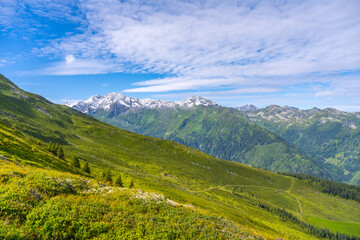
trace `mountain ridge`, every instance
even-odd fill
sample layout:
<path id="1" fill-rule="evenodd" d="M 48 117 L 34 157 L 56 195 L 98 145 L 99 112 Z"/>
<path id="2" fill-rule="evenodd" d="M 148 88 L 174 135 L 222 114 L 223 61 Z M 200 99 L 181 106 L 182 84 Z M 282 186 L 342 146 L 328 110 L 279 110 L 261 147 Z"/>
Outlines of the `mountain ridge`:
<path id="1" fill-rule="evenodd" d="M 190 108 L 194 106 L 203 106 L 218 105 L 212 101 L 198 96 L 194 96 L 182 101 L 173 101 L 155 100 L 147 98 L 145 99 L 132 98 L 120 93 L 111 92 L 103 96 L 97 95 L 92 95 L 89 99 L 72 103 L 65 103 L 65 105 L 71 107 L 80 111 L 84 113 L 93 113 L 100 109 L 106 110 L 110 109 L 111 105 L 121 106 L 121 112 L 126 112 L 127 110 L 134 109 L 146 108 L 150 109 L 157 108 L 173 108 L 177 107 L 184 108 Z"/>
<path id="2" fill-rule="evenodd" d="M 243 112 L 250 121 L 280 136 L 287 141 L 297 146 L 306 152 L 312 155 L 312 158 L 331 164 L 343 170 L 344 179 L 354 184 L 360 185 L 360 154 L 359 150 L 360 146 L 360 112 L 346 112 L 331 108 L 320 109 L 314 108 L 306 110 L 302 110 L 285 106 L 281 107 L 276 105 L 272 105 L 252 112 Z"/>
<path id="3" fill-rule="evenodd" d="M 248 122 L 241 112 L 234 108 L 223 107 L 217 104 L 208 104 L 209 100 L 201 99 L 207 104 L 200 104 L 184 105 L 187 107 L 182 107 L 171 105 L 167 107 L 139 107 L 130 108 L 117 100 L 113 101 L 107 101 L 107 108 L 103 107 L 99 107 L 92 111 L 86 111 L 85 107 L 82 111 L 100 120 L 127 130 L 144 135 L 170 140 L 198 149 L 215 157 L 227 160 L 235 161 L 266 169 L 273 171 L 290 172 L 299 172 L 303 171 L 324 178 L 334 178 L 338 171 L 330 170 L 323 166 L 320 166 L 295 146 L 284 141 L 279 137 L 265 129 Z M 195 98 L 191 98 L 181 102 L 183 103 L 191 102 Z M 88 105 L 93 100 L 90 97 Z M 120 96 L 124 98 L 125 94 Z"/>
<path id="4" fill-rule="evenodd" d="M 93 110 L 102 109 L 109 110 L 110 105 L 116 103 L 124 106 L 129 109 L 134 108 L 166 108 L 183 107 L 204 106 L 208 106 L 219 105 L 211 100 L 210 100 L 200 96 L 193 96 L 181 101 L 174 101 L 156 100 L 148 98 L 141 99 L 129 97 L 122 93 L 110 92 L 103 96 L 96 94 L 87 99 L 73 102 L 67 102 L 63 104 L 65 105 L 74 108 L 84 113 L 88 113 L 88 108 L 90 105 Z M 301 109 L 296 107 L 288 106 L 282 106 L 274 104 L 270 104 L 269 106 L 263 108 L 259 108 L 252 104 L 248 104 L 238 107 L 234 108 L 243 112 L 249 112 L 253 113 L 258 112 L 275 110 L 280 111 L 287 111 L 294 110 L 298 112 L 304 112 L 308 114 L 302 114 L 306 117 L 309 113 L 310 114 L 319 112 L 324 111 L 335 114 L 339 114 L 343 113 L 360 117 L 360 112 L 348 112 L 344 111 L 334 108 L 329 107 L 322 109 L 315 107 L 308 109 Z"/>
<path id="5" fill-rule="evenodd" d="M 347 160 L 335 155 L 339 152 L 326 152 L 326 146 L 321 146 L 324 150 L 315 152 L 311 150 L 315 146 L 323 144 L 325 142 L 314 142 L 311 138 L 317 139 L 324 134 L 323 130 L 319 131 L 309 130 L 309 133 L 302 133 L 298 130 L 309 125 L 319 128 L 325 127 L 330 124 L 348 129 L 347 131 L 355 130 L 360 127 L 356 119 L 360 119 L 360 113 L 350 113 L 331 108 L 320 109 L 315 108 L 304 110 L 295 107 L 271 105 L 265 108 L 258 108 L 251 104 L 236 108 L 229 108 L 214 104 L 187 105 L 184 109 L 173 103 L 164 107 L 155 104 L 150 107 L 136 105 L 132 108 L 115 101 L 108 101 L 107 107 L 96 108 L 92 111 L 82 111 L 100 120 L 125 129 L 141 134 L 171 140 L 200 150 L 219 158 L 240 162 L 275 171 L 293 171 L 298 172 L 309 173 L 339 181 L 349 181 L 355 184 L 360 184 L 360 173 L 355 172 L 357 157 Z M 261 127 L 282 138 L 285 144 L 281 146 L 271 145 L 272 139 L 280 139 L 263 132 L 257 126 Z M 313 131 L 320 136 L 313 135 L 302 142 L 295 139 L 297 135 L 305 134 L 311 135 Z M 306 164 L 297 164 L 293 157 L 300 154 L 302 159 L 312 159 Z M 264 137 L 254 140 L 249 134 L 255 129 L 256 135 Z M 350 143 L 346 139 L 341 142 L 344 147 L 352 144 L 352 139 Z M 285 167 L 281 161 L 289 161 L 285 159 L 293 159 Z M 318 167 L 309 167 L 311 160 Z M 324 170 L 327 174 L 317 175 Z M 330 138 L 328 145 L 334 144 Z M 213 103 L 209 100 L 203 99 L 203 101 Z M 351 149 L 357 149 L 355 144 Z M 313 170 L 320 167 L 320 171 Z M 161 102 L 169 103 L 162 100 L 157 100 Z M 286 131 L 287 127 L 293 130 Z M 346 137 L 344 132 L 341 138 Z M 253 142 L 248 144 L 250 138 Z M 91 103 L 91 97 L 87 102 Z M 300 126 L 297 122 L 303 122 Z M 334 141 L 338 138 L 333 136 Z M 284 150 L 289 148 L 294 150 Z M 274 150 L 278 148 L 283 150 Z M 293 155 L 294 151 L 298 153 Z M 357 142 L 356 138 L 353 142 Z"/>

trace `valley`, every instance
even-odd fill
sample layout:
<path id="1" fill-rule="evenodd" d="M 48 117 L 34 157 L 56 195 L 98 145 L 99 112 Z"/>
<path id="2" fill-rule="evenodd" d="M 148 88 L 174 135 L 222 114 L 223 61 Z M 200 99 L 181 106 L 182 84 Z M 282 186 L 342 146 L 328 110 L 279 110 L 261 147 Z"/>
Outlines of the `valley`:
<path id="1" fill-rule="evenodd" d="M 276 172 L 282 172 L 303 173 L 327 179 L 355 184 L 359 184 L 357 181 L 359 165 L 358 150 L 359 136 L 357 127 L 360 121 L 358 113 L 347 113 L 336 110 L 326 110 L 315 109 L 302 111 L 296 108 L 271 106 L 265 109 L 257 109 L 254 105 L 236 109 L 221 106 L 209 100 L 199 97 L 193 97 L 183 101 L 175 102 L 168 102 L 161 100 L 140 99 L 130 98 L 122 94 L 111 93 L 102 97 L 97 95 L 92 97 L 87 100 L 67 105 L 82 112 L 90 115 L 102 121 L 133 132 L 148 136 L 171 140 L 202 151 L 218 158 L 243 163 Z M 305 130 L 301 130 L 301 126 L 306 126 Z M 312 117 L 315 113 L 316 117 Z"/>

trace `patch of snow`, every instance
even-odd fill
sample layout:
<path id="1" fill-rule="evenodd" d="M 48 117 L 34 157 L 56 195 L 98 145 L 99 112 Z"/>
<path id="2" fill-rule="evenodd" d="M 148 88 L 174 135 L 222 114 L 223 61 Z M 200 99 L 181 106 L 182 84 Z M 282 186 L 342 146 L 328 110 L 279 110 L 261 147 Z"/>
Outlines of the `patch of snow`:
<path id="1" fill-rule="evenodd" d="M 95 95 L 86 100 L 72 103 L 65 103 L 65 105 L 71 107 L 80 111 L 84 113 L 93 113 L 100 109 L 107 111 L 111 110 L 113 108 L 116 113 L 119 114 L 123 112 L 126 112 L 131 109 L 136 109 L 145 108 L 149 109 L 160 108 L 173 108 L 177 107 L 184 108 L 190 108 L 196 106 L 205 106 L 218 105 L 210 100 L 205 99 L 201 97 L 192 97 L 187 99 L 183 101 L 174 101 L 154 100 L 146 98 L 146 99 L 131 98 L 123 94 L 119 93 L 112 92 L 105 95 L 106 96 Z"/>
<path id="2" fill-rule="evenodd" d="M 251 104 L 249 104 L 239 107 L 235 108 L 237 109 L 244 112 L 254 112 L 259 109 L 255 106 Z"/>

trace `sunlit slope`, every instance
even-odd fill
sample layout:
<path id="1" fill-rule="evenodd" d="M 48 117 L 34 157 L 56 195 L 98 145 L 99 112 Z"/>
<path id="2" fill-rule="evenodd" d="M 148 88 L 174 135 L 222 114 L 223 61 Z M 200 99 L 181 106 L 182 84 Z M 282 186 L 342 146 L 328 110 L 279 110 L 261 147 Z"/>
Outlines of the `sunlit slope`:
<path id="1" fill-rule="evenodd" d="M 183 206 L 158 194 L 152 194 L 134 189 L 127 189 L 116 187 L 103 187 L 91 179 L 47 169 L 47 170 L 26 166 L 18 166 L 5 160 L 0 160 L 0 239 L 117 239 L 121 238 L 130 239 L 172 239 L 176 238 L 185 239 L 259 239 L 243 230 L 237 225 L 222 218 L 205 215 L 201 210 L 191 206 Z"/>
<path id="2" fill-rule="evenodd" d="M 297 172 L 306 173 L 325 178 L 336 179 L 336 174 L 325 166 L 320 166 L 295 146 L 287 143 L 283 139 L 267 130 L 247 121 L 240 111 L 216 105 L 214 106 L 194 106 L 190 108 L 179 108 L 133 109 L 121 114 L 115 115 L 115 105 L 107 110 L 100 109 L 90 115 L 100 120 L 119 127 L 144 135 L 171 140 L 200 150 L 217 158 L 239 162 L 276 172 L 280 171 L 285 172 Z"/>
<path id="3" fill-rule="evenodd" d="M 221 216 L 239 225 L 249 233 L 272 239 L 278 238 L 293 239 L 316 239 L 307 229 L 259 206 L 260 203 L 273 207 L 283 208 L 305 222 L 311 217 L 328 218 L 346 223 L 359 223 L 360 207 L 357 202 L 342 199 L 322 193 L 317 193 L 323 200 L 313 197 L 309 198 L 306 196 L 316 190 L 306 182 L 233 162 L 216 159 L 197 150 L 172 142 L 134 134 L 103 123 L 69 108 L 53 104 L 38 96 L 22 91 L 5 79 L 2 79 L 0 89 L 1 133 L 0 155 L 4 164 L 11 164 L 7 160 L 16 162 L 22 165 L 34 165 L 38 167 L 76 174 L 104 182 L 102 175 L 103 171 L 111 169 L 114 176 L 121 174 L 126 187 L 133 178 L 135 188 L 163 194 L 168 198 L 182 204 L 190 204 L 195 208 L 207 215 Z M 334 218 L 333 214 L 325 211 L 318 215 L 311 205 L 315 205 L 325 209 L 328 201 L 343 204 L 336 210 L 342 213 Z M 56 142 L 64 147 L 65 159 L 59 159 L 47 150 L 48 141 Z M 88 174 L 71 166 L 71 158 L 75 155 L 81 157 L 81 164 L 90 163 L 91 173 Z M 296 181 L 300 181 L 303 190 L 296 191 Z M 301 203 L 305 198 L 310 204 Z M 346 217 L 351 213 L 352 217 Z"/>

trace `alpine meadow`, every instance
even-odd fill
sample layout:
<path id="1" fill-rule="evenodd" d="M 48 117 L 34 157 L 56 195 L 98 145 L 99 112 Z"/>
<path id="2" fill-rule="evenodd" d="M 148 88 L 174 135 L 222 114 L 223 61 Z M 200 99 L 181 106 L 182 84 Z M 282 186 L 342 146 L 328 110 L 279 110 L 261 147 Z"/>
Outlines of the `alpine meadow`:
<path id="1" fill-rule="evenodd" d="M 178 240 L 360 240 L 360 0 L 352 0 L 125 0 L 0 0 L 0 240 Z"/>

